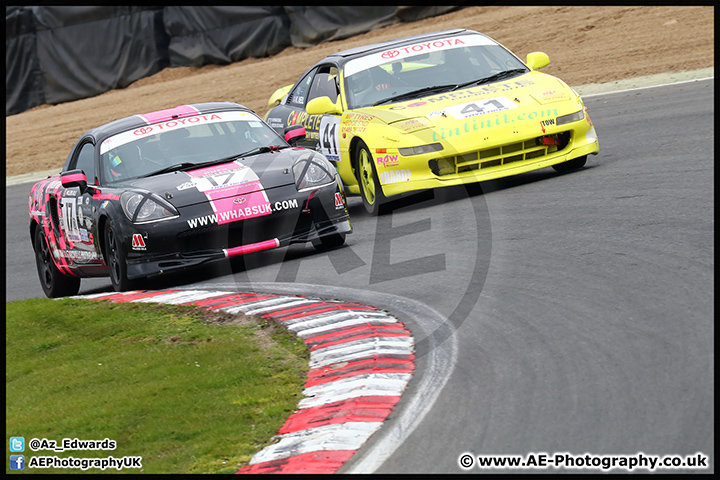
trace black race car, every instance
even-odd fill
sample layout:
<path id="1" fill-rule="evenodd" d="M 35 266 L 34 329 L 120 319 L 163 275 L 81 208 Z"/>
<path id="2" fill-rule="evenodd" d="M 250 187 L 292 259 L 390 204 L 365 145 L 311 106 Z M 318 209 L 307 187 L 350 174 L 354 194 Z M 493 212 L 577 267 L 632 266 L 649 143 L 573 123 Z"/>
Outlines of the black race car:
<path id="1" fill-rule="evenodd" d="M 351 229 L 342 184 L 333 165 L 320 153 L 292 146 L 305 135 L 303 126 L 287 127 L 284 139 L 252 111 L 236 103 L 216 102 L 187 105 L 118 120 L 87 131 L 73 147 L 59 176 L 50 177 L 33 185 L 29 199 L 30 229 L 41 286 L 49 298 L 78 294 L 81 277 L 109 276 L 115 291 L 134 290 L 140 279 L 217 260 L 308 241 L 320 250 L 341 246 Z"/>

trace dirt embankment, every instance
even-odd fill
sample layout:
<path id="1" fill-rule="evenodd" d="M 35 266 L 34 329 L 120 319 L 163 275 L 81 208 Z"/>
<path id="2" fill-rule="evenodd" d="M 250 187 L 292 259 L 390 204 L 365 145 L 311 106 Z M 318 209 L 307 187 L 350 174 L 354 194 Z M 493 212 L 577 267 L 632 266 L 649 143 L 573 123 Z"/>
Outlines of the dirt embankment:
<path id="1" fill-rule="evenodd" d="M 392 25 L 345 40 L 330 42 L 306 49 L 288 48 L 273 57 L 247 60 L 226 66 L 182 67 L 166 69 L 153 76 L 138 81 L 125 89 L 111 91 L 95 97 L 53 106 L 42 106 L 6 118 L 6 176 L 61 168 L 70 150 L 80 135 L 91 128 L 125 116 L 173 107 L 181 104 L 211 101 L 230 101 L 241 103 L 263 116 L 268 109 L 267 100 L 277 88 L 292 83 L 310 66 L 330 53 L 366 44 L 434 31 L 456 28 L 468 28 L 488 34 L 522 58 L 532 51 L 544 51 L 552 61 L 543 71 L 560 77 L 572 86 L 613 81 L 658 73 L 688 71 L 714 66 L 714 6 L 669 7 L 621 6 L 598 7 L 469 7 L 447 14 L 412 23 Z"/>

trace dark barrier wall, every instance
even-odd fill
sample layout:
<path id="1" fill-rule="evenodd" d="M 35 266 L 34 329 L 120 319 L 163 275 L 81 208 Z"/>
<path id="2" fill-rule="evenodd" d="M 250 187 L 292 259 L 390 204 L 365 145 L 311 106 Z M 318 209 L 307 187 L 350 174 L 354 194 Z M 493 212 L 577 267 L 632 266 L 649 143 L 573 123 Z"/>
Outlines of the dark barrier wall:
<path id="1" fill-rule="evenodd" d="M 166 67 L 226 64 L 252 57 L 258 58 L 276 54 L 288 46 L 305 48 L 326 41 L 345 38 L 398 22 L 410 22 L 456 10 L 459 6 L 427 7 L 374 6 L 370 7 L 325 6 L 304 7 L 300 6 L 179 7 L 129 6 L 50 6 L 18 7 L 8 6 L 6 10 L 6 115 L 12 115 L 42 104 L 55 104 L 93 96 L 115 88 L 123 88 L 137 80 L 154 74 Z"/>

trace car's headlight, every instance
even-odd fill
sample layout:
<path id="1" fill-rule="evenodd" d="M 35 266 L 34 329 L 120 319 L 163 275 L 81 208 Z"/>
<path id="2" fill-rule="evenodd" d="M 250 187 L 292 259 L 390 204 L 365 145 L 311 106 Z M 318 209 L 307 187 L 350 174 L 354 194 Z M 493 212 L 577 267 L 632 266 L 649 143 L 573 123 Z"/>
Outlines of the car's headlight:
<path id="1" fill-rule="evenodd" d="M 178 212 L 172 205 L 156 195 L 147 193 L 129 192 L 124 192 L 121 196 L 121 204 L 124 212 L 128 219 L 134 223 L 139 224 L 165 220 L 179 216 Z"/>
<path id="2" fill-rule="evenodd" d="M 293 166 L 293 172 L 297 189 L 299 191 L 331 184 L 335 182 L 335 169 L 323 155 L 309 151 L 297 160 Z"/>
<path id="3" fill-rule="evenodd" d="M 401 155 L 406 156 L 417 155 L 425 153 L 429 153 L 443 150 L 442 144 L 438 143 L 414 147 L 400 148 L 398 150 Z"/>
<path id="4" fill-rule="evenodd" d="M 576 122 L 584 119 L 585 115 L 583 110 L 578 111 L 572 114 L 562 116 L 556 118 L 556 125 L 558 126 L 563 125 L 569 123 Z"/>

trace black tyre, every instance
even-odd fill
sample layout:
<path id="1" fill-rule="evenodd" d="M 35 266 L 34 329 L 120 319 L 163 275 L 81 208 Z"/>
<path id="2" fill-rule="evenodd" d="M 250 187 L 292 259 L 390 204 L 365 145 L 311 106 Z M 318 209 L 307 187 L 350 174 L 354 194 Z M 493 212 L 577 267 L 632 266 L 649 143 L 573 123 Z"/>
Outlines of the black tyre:
<path id="1" fill-rule="evenodd" d="M 126 255 L 121 247 L 119 237 L 111 219 L 105 225 L 104 234 L 105 232 L 105 246 L 106 262 L 109 268 L 110 280 L 115 291 L 120 292 L 136 289 L 138 282 L 127 278 L 127 266 Z"/>
<path id="2" fill-rule="evenodd" d="M 335 233 L 333 234 L 324 236 L 312 242 L 314 247 L 319 251 L 323 251 L 328 250 L 342 246 L 345 242 L 346 234 L 342 233 Z"/>
<path id="3" fill-rule="evenodd" d="M 357 146 L 354 153 L 354 160 L 355 170 L 365 208 L 371 215 L 379 215 L 382 206 L 386 199 L 382 190 L 372 155 L 366 144 L 361 140 Z"/>
<path id="4" fill-rule="evenodd" d="M 34 237 L 34 241 L 36 264 L 41 285 L 45 294 L 49 298 L 55 298 L 75 295 L 79 292 L 81 280 L 77 277 L 67 276 L 61 273 L 55 265 L 46 239 L 41 226 L 36 227 Z"/>
<path id="5" fill-rule="evenodd" d="M 552 166 L 555 171 L 559 172 L 566 172 L 582 168 L 586 164 L 587 156 L 583 156 L 558 164 Z"/>

